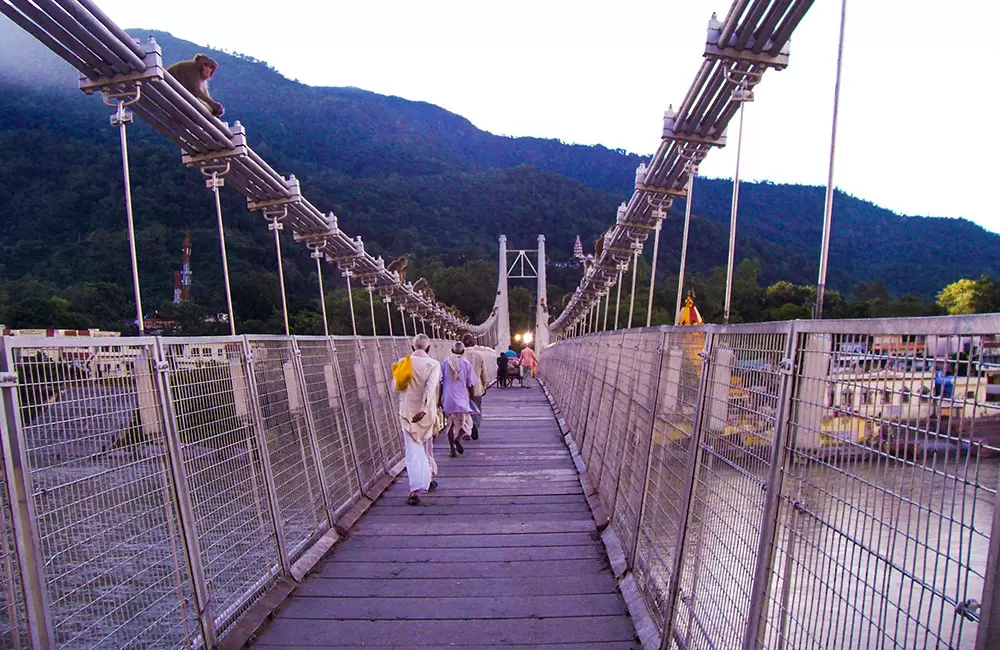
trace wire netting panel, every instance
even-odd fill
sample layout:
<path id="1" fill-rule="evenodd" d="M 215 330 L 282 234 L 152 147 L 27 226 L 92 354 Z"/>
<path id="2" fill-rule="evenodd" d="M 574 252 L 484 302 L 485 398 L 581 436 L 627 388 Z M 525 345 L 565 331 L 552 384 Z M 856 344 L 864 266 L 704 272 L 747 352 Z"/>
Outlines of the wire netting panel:
<path id="1" fill-rule="evenodd" d="M 685 513 L 685 488 L 694 463 L 693 436 L 697 417 L 698 397 L 704 362 L 699 355 L 704 347 L 705 333 L 671 330 L 664 338 L 656 403 L 656 413 L 650 445 L 649 471 L 645 487 L 647 493 L 633 566 L 634 577 L 653 617 L 661 626 L 665 615 L 667 591 L 671 583 L 676 547 Z"/>
<path id="2" fill-rule="evenodd" d="M 294 562 L 329 526 L 323 493 L 319 478 L 308 424 L 304 395 L 294 351 L 294 341 L 289 338 L 276 339 L 249 339 L 256 392 L 280 516 L 280 521 L 288 547 L 289 561 Z"/>
<path id="3" fill-rule="evenodd" d="M 332 514 L 336 519 L 360 497 L 360 488 L 351 448 L 350 431 L 340 393 L 340 385 L 331 344 L 328 339 L 311 339 L 298 338 L 308 403 L 311 410 L 315 427 L 321 464 L 327 483 L 328 499 Z"/>
<path id="4" fill-rule="evenodd" d="M 16 547 L 14 536 L 5 465 L 0 457 L 0 582 L 1 593 L 0 598 L 0 648 L 26 648 L 30 646 L 31 639 L 26 620 L 26 610 Z M 0 422 L 6 417 L 4 403 L 0 399 Z M 4 452 L 0 446 L 0 456 Z"/>
<path id="5" fill-rule="evenodd" d="M 376 377 L 376 384 L 379 388 L 378 393 L 385 413 L 386 425 L 380 438 L 388 466 L 391 467 L 403 459 L 404 453 L 402 445 L 401 428 L 399 417 L 399 394 L 395 389 L 391 368 L 403 355 L 398 355 L 392 338 L 380 337 L 377 341 L 375 361 L 371 364 Z"/>
<path id="6" fill-rule="evenodd" d="M 764 645 L 800 648 L 973 648 L 977 630 L 974 602 L 981 602 L 997 486 L 1000 449 L 1000 321 L 984 316 L 959 329 L 943 319 L 887 322 L 866 332 L 818 323 L 798 335 L 795 361 L 796 383 L 791 406 L 792 421 L 767 603 L 759 637 Z"/>
<path id="7" fill-rule="evenodd" d="M 684 558 L 679 579 L 679 598 L 675 606 L 673 643 L 679 648 L 706 647 L 740 647 L 746 627 L 759 542 L 778 398 L 782 377 L 779 365 L 785 352 L 786 333 L 763 333 L 758 330 L 745 333 L 722 333 L 714 335 L 702 423 L 700 455 L 686 537 Z"/>
<path id="8" fill-rule="evenodd" d="M 635 435 L 636 421 L 636 401 L 651 399 L 651 390 L 645 395 L 636 392 L 641 378 L 650 373 L 653 360 L 640 352 L 642 333 L 635 331 L 623 334 L 619 358 L 615 363 L 615 377 L 613 398 L 610 402 L 606 418 L 599 417 L 599 426 L 606 428 L 608 437 L 603 452 L 603 464 L 597 486 L 601 498 L 609 513 L 613 514 L 620 475 L 621 461 L 629 437 Z"/>
<path id="9" fill-rule="evenodd" d="M 154 361 L 154 344 L 142 341 L 39 343 L 9 341 L 9 367 L 18 374 L 18 414 L 27 450 L 40 549 L 56 646 L 67 648 L 128 647 L 140 648 L 189 647 L 201 636 L 180 531 L 164 435 L 165 427 Z M 14 558 L 7 546 L 4 574 L 12 575 Z"/>
<path id="10" fill-rule="evenodd" d="M 570 399 L 569 425 L 574 439 L 582 456 L 586 440 L 586 425 L 591 399 L 591 395 L 595 388 L 595 374 L 599 361 L 599 346 L 595 345 L 589 350 L 590 354 L 581 353 L 577 358 L 575 372 L 571 379 Z"/>
<path id="11" fill-rule="evenodd" d="M 593 484 L 597 484 L 603 464 L 603 454 L 608 435 L 607 425 L 608 415 L 608 408 L 613 397 L 615 375 L 618 369 L 618 361 L 621 351 L 621 334 L 617 335 L 604 335 L 593 337 L 590 342 L 595 352 L 589 371 L 585 377 L 586 381 L 587 402 L 579 424 L 583 437 L 583 444 L 581 454 L 588 468 L 588 473 Z M 605 414 L 605 422 L 600 422 L 600 416 L 603 409 Z"/>
<path id="12" fill-rule="evenodd" d="M 613 420 L 613 448 L 619 449 L 614 456 L 609 456 L 601 483 L 601 489 L 612 515 L 612 522 L 630 562 L 638 516 L 653 424 L 653 410 L 656 400 L 658 378 L 661 374 L 660 350 L 664 335 L 657 330 L 631 334 L 623 351 L 622 374 L 627 373 L 631 379 L 626 389 L 626 382 L 619 380 L 620 390 L 624 391 L 616 400 Z M 629 426 L 620 426 L 618 422 L 627 422 Z"/>
<path id="13" fill-rule="evenodd" d="M 367 490 L 384 471 L 386 466 L 381 453 L 375 419 L 372 409 L 369 394 L 370 388 L 360 350 L 359 342 L 355 339 L 336 339 L 335 344 L 336 361 L 339 367 L 342 391 L 349 429 L 354 440 L 358 466 L 363 484 L 363 490 Z"/>
<path id="14" fill-rule="evenodd" d="M 577 418 L 585 415 L 582 406 L 585 402 L 583 385 L 589 385 L 589 368 L 593 361 L 592 357 L 587 355 L 582 345 L 567 345 L 572 353 L 567 357 L 564 398 L 569 407 L 566 413 L 573 437 L 577 444 L 581 445 L 583 440 L 576 425 Z"/>
<path id="15" fill-rule="evenodd" d="M 241 338 L 220 339 L 163 339 L 164 357 L 167 363 L 171 401 L 182 446 L 183 462 L 213 617 L 220 635 L 273 585 L 280 573 L 276 537 L 270 509 L 251 386 L 251 376 Z"/>

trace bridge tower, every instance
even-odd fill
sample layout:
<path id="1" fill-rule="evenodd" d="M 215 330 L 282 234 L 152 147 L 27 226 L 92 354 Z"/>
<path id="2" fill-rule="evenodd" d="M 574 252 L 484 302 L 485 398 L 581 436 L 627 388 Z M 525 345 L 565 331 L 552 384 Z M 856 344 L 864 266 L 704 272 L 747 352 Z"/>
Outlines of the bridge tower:
<path id="1" fill-rule="evenodd" d="M 544 235 L 538 235 L 536 310 L 535 343 L 535 350 L 539 351 L 549 346 L 549 318 L 547 298 L 546 262 L 545 239 Z"/>
<path id="2" fill-rule="evenodd" d="M 506 236 L 500 236 L 500 265 L 498 287 L 498 350 L 506 350 L 510 343 L 510 318 L 508 300 L 508 279 L 537 279 L 536 300 L 536 319 L 534 335 L 535 350 L 540 350 L 549 345 L 548 312 L 545 269 L 546 259 L 544 235 L 538 235 L 538 249 L 508 250 L 506 246 Z M 511 262 L 509 255 L 516 255 Z M 535 255 L 535 262 L 530 258 Z"/>
<path id="3" fill-rule="evenodd" d="M 497 351 L 505 351 L 510 344 L 511 339 L 508 294 L 507 239 L 505 235 L 501 235 L 499 239 L 499 259 L 497 301 L 496 302 L 498 311 L 496 315 L 497 323 Z"/>

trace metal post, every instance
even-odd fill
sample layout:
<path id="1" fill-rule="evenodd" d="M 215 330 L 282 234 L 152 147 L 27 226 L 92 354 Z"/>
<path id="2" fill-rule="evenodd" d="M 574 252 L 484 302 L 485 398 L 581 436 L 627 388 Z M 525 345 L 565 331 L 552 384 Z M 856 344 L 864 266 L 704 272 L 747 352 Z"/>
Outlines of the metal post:
<path id="1" fill-rule="evenodd" d="M 271 463 L 260 397 L 256 380 L 255 363 L 249 340 L 245 336 L 241 338 L 247 369 L 247 386 L 253 408 L 253 415 L 254 433 L 260 453 L 262 469 L 264 474 L 266 491 L 272 523 L 274 529 L 279 563 L 283 575 L 290 575 L 290 565 L 286 538 L 284 529 L 281 523 L 280 506 L 278 502 L 273 470 Z"/>
<path id="2" fill-rule="evenodd" d="M 264 210 L 263 215 L 268 222 L 268 229 L 274 233 L 274 238 L 282 304 L 284 327 L 284 332 L 286 336 L 290 335 L 289 321 L 285 286 L 279 234 L 283 228 L 282 219 L 287 216 L 287 207 L 284 206 L 276 210 Z"/>
<path id="3" fill-rule="evenodd" d="M 165 434 L 166 452 L 171 479 L 187 564 L 192 579 L 194 603 L 199 616 L 205 648 L 213 648 L 216 643 L 216 632 L 214 619 L 210 607 L 210 598 L 201 557 L 200 542 L 197 536 L 196 521 L 183 460 L 179 426 L 176 419 L 176 410 L 170 385 L 169 367 L 163 347 L 162 339 L 156 338 L 154 359 L 156 383 L 165 424 Z"/>
<path id="4" fill-rule="evenodd" d="M 623 277 L 623 270 L 621 266 L 619 266 L 619 271 L 618 275 L 617 288 L 616 307 L 614 323 L 614 329 L 617 330 L 619 322 L 619 317 L 621 294 L 621 288 Z"/>
<path id="5" fill-rule="evenodd" d="M 835 192 L 834 183 L 834 163 L 838 118 L 839 99 L 841 80 L 842 57 L 843 51 L 847 0 L 842 0 L 842 4 L 835 87 L 827 186 L 825 200 L 823 230 L 816 303 L 814 317 L 818 319 L 822 318 L 828 263 L 828 257 L 832 223 L 833 201 Z"/>
<path id="6" fill-rule="evenodd" d="M 640 483 L 640 503 L 638 507 L 635 525 L 633 529 L 633 536 L 631 552 L 627 559 L 631 566 L 635 567 L 635 560 L 637 556 L 640 532 L 645 508 L 647 503 L 648 490 L 647 483 L 653 457 L 654 437 L 656 426 L 656 413 L 659 400 L 660 383 L 663 373 L 663 359 L 666 340 L 669 334 L 663 333 L 660 336 L 660 344 L 657 351 L 658 355 L 656 367 L 657 371 L 650 414 L 649 443 L 646 462 L 644 466 Z"/>
<path id="7" fill-rule="evenodd" d="M 634 244 L 633 263 L 633 269 L 631 285 L 631 293 L 629 309 L 628 324 L 628 328 L 631 329 L 633 320 L 633 316 L 635 295 L 636 283 L 637 277 L 639 252 L 642 248 Z"/>
<path id="8" fill-rule="evenodd" d="M 206 186 L 213 194 L 216 212 L 219 240 L 224 276 L 224 285 L 226 296 L 230 332 L 231 336 L 236 336 L 235 322 L 227 254 L 220 195 L 220 189 L 224 184 L 224 175 L 228 173 L 231 165 L 227 162 L 223 168 L 201 168 L 201 173 L 206 176 L 205 182 Z M 211 169 L 211 174 L 207 173 Z"/>
<path id="9" fill-rule="evenodd" d="M 351 422 L 350 410 L 344 389 L 344 383 L 340 365 L 337 358 L 336 350 L 336 346 L 332 338 L 328 338 L 332 362 L 336 376 L 339 396 L 343 410 L 345 423 L 348 429 L 347 436 L 352 458 L 354 463 L 358 485 L 359 495 L 363 495 L 365 488 L 364 482 L 354 438 L 354 428 Z"/>
<path id="10" fill-rule="evenodd" d="M 417 322 L 417 318 L 416 315 L 411 313 L 412 322 L 413 328 L 413 333 L 415 336 L 418 332 Z"/>
<path id="11" fill-rule="evenodd" d="M 989 650 L 994 647 L 996 640 L 1000 638 L 1000 491 L 995 497 L 991 534 L 986 562 L 983 593 L 983 602 L 979 611 L 979 621 L 976 640 L 975 650 Z"/>
<path id="12" fill-rule="evenodd" d="M 610 296 L 610 290 L 606 288 L 605 292 L 604 297 L 605 306 L 604 304 L 604 313 L 603 320 L 602 331 L 607 331 Z"/>
<path id="13" fill-rule="evenodd" d="M 791 398 L 797 338 L 794 322 L 788 326 L 784 358 L 779 364 L 783 377 L 775 418 L 775 427 L 768 474 L 760 535 L 757 548 L 756 563 L 749 603 L 749 609 L 743 645 L 743 650 L 756 650 L 768 591 L 771 581 L 771 569 L 784 472 L 784 465 L 790 428 L 785 420 Z"/>
<path id="14" fill-rule="evenodd" d="M 731 215 L 726 284 L 724 315 L 724 323 L 728 324 L 730 320 L 731 302 L 731 295 L 734 266 L 736 235 L 736 228 L 739 192 L 739 173 L 745 105 L 745 101 L 740 102 L 740 114 L 735 173 L 734 175 L 731 205 Z"/>
<path id="15" fill-rule="evenodd" d="M 391 296 L 385 296 L 383 300 L 386 308 L 387 316 L 388 331 L 390 337 L 394 336 L 393 335 L 393 331 L 390 305 L 391 301 Z"/>
<path id="16" fill-rule="evenodd" d="M 350 279 L 352 274 L 351 269 L 344 270 L 344 275 L 346 279 L 347 288 L 349 299 L 350 312 L 353 336 L 357 337 L 357 327 L 353 300 L 353 296 Z"/>
<path id="17" fill-rule="evenodd" d="M 651 317 L 653 306 L 653 300 L 654 294 L 659 241 L 662 227 L 663 215 L 663 211 L 657 211 L 658 217 L 656 217 L 652 263 L 648 302 L 646 327 L 651 327 Z"/>
<path id="18" fill-rule="evenodd" d="M 402 333 L 403 337 L 407 337 L 406 324 L 405 312 L 403 306 L 399 304 L 398 308 L 401 318 L 402 329 Z"/>
<path id="19" fill-rule="evenodd" d="M 136 320 L 139 336 L 144 336 L 144 320 L 138 271 L 130 177 L 130 171 L 126 130 L 127 124 L 132 122 L 133 114 L 126 110 L 126 107 L 138 101 L 141 95 L 141 85 L 137 82 L 134 88 L 134 92 L 128 92 L 122 96 L 105 94 L 103 98 L 106 105 L 116 108 L 116 113 L 110 117 L 111 125 L 119 127 L 123 172 L 127 229 L 129 243 L 134 295 L 136 310 Z"/>
<path id="20" fill-rule="evenodd" d="M 675 317 L 674 326 L 679 325 L 681 309 L 683 302 L 683 293 L 686 263 L 686 258 L 690 223 L 693 199 L 693 192 L 694 178 L 697 173 L 698 168 L 689 162 L 690 167 L 689 172 L 685 210 L 685 216 L 682 239 L 681 251 L 681 255 L 675 311 Z"/>
<path id="21" fill-rule="evenodd" d="M 291 340 L 293 356 L 293 363 L 300 389 L 306 425 L 306 430 L 309 440 L 309 444 L 321 489 L 324 507 L 327 515 L 328 525 L 332 528 L 334 524 L 333 504 L 329 501 L 329 489 L 318 440 L 318 431 L 312 405 L 309 399 L 301 350 L 294 336 Z M 307 459 L 303 458 L 304 466 Z M 305 476 L 308 480 L 308 471 Z"/>
<path id="22" fill-rule="evenodd" d="M 56 647 L 44 569 L 46 565 L 41 553 L 28 455 L 28 445 L 20 419 L 20 411 L 17 391 L 18 379 L 5 338 L 0 338 L 0 430 L 8 501 L 11 512 L 11 522 L 22 586 L 28 626 L 33 648 L 46 650 Z"/>
<path id="23" fill-rule="evenodd" d="M 320 297 L 320 302 L 324 328 L 324 335 L 329 336 L 328 316 L 325 301 L 325 294 L 323 282 L 323 278 L 321 260 L 326 256 L 321 249 L 317 248 L 312 251 L 311 256 L 316 260 L 316 264 Z"/>
<path id="24" fill-rule="evenodd" d="M 372 336 L 377 336 L 377 330 L 373 298 L 373 294 L 374 292 L 372 286 L 368 285 L 366 287 L 369 296 L 370 308 L 370 312 L 372 324 L 373 331 L 372 332 Z"/>
<path id="25" fill-rule="evenodd" d="M 669 650 L 673 633 L 674 612 L 680 590 L 680 581 L 688 527 L 691 519 L 694 490 L 701 461 L 702 450 L 701 443 L 706 403 L 712 364 L 711 360 L 714 341 L 713 331 L 707 331 L 703 350 L 699 356 L 703 359 L 696 406 L 694 410 L 694 419 L 688 454 L 689 470 L 685 479 L 679 513 L 678 527 L 668 588 L 664 603 L 664 626 L 661 638 L 660 650 Z"/>

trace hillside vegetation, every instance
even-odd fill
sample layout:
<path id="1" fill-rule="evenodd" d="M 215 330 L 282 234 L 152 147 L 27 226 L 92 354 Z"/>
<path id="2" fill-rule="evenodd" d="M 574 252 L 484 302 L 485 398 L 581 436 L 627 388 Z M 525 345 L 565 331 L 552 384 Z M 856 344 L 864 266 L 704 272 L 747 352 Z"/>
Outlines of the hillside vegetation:
<path id="1" fill-rule="evenodd" d="M 313 204 L 336 213 L 344 230 L 363 237 L 368 249 L 389 258 L 404 254 L 411 258 L 411 280 L 423 274 L 433 281 L 439 298 L 458 305 L 478 321 L 492 305 L 497 236 L 507 234 L 511 248 L 533 248 L 538 234 L 544 234 L 552 261 L 569 261 L 576 234 L 589 243 L 613 221 L 617 204 L 629 196 L 639 155 L 597 146 L 568 145 L 555 140 L 501 137 L 479 130 L 467 120 L 435 106 L 350 88 L 315 88 L 287 79 L 252 57 L 217 52 L 150 30 L 129 30 L 140 39 L 155 34 L 168 64 L 206 50 L 222 64 L 211 92 L 227 106 L 226 120 L 243 122 L 251 145 L 283 174 L 296 174 Z M 77 91 L 74 71 L 7 21 L 0 21 L 0 200 L 4 226 L 0 231 L 0 321 L 10 325 L 99 326 L 119 329 L 132 308 L 117 132 L 107 125 L 108 108 Z M 858 306 L 872 299 L 897 304 L 903 295 L 917 313 L 934 311 L 930 299 L 944 286 L 963 277 L 1000 274 L 999 237 L 965 220 L 904 217 L 839 192 L 836 198 L 829 285 L 851 300 L 832 299 L 831 315 L 870 314 Z M 144 303 L 199 329 L 203 311 L 221 311 L 224 304 L 212 201 L 197 171 L 182 168 L 178 150 L 139 120 L 130 130 L 130 158 Z M 815 283 L 824 192 L 821 187 L 750 183 L 741 187 L 737 258 L 743 261 L 736 301 L 736 319 L 755 320 L 787 315 L 766 291 L 777 282 L 806 286 Z M 248 212 L 240 195 L 222 191 L 237 316 L 246 331 L 276 331 L 278 307 L 273 242 L 259 215 Z M 719 266 L 725 265 L 731 184 L 728 180 L 697 180 L 688 265 L 703 313 L 713 319 L 721 312 Z M 305 250 L 285 237 L 286 276 L 299 331 L 320 330 L 314 267 Z M 684 206 L 679 201 L 665 224 L 658 273 L 663 283 L 655 304 L 660 321 L 670 320 Z M 193 239 L 194 304 L 176 312 L 162 303 L 170 298 L 185 233 Z M 562 264 L 549 267 L 550 305 L 577 284 L 580 268 Z M 349 322 L 339 280 L 327 277 L 335 329 Z M 530 287 L 513 291 L 517 319 L 527 323 Z M 805 309 L 811 297 L 799 289 L 792 299 Z"/>

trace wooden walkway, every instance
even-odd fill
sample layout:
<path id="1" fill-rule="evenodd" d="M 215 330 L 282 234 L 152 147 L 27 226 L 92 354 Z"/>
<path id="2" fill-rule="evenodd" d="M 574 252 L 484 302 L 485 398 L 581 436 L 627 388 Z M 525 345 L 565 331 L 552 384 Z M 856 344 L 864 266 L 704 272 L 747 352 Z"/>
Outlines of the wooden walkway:
<path id="1" fill-rule="evenodd" d="M 480 441 L 467 441 L 465 455 L 452 459 L 447 456 L 447 441 L 440 436 L 435 454 L 440 466 L 439 489 L 415 507 L 406 505 L 407 487 L 405 472 L 305 581 L 258 638 L 255 648 L 468 648 L 635 649 L 634 629 L 609 567 L 574 466 L 544 395 L 536 386 L 489 391 L 484 401 L 484 417 Z"/>

